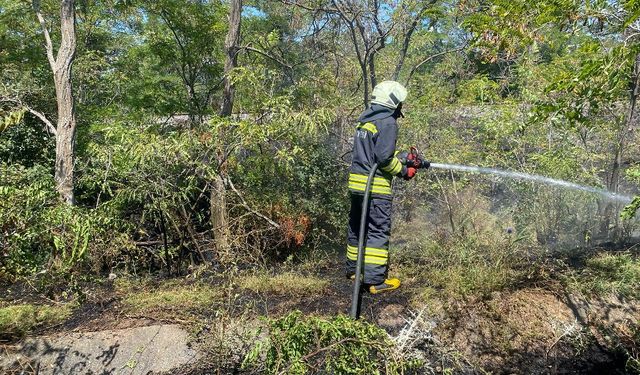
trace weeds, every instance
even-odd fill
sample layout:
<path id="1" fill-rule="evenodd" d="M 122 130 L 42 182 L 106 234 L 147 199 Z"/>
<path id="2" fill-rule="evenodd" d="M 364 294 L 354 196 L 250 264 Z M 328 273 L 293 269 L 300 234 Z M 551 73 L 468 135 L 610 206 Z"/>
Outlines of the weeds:
<path id="1" fill-rule="evenodd" d="M 402 277 L 414 280 L 421 285 L 439 290 L 447 297 L 489 296 L 493 291 L 499 291 L 511 285 L 517 284 L 523 276 L 522 265 L 524 260 L 516 251 L 509 242 L 483 243 L 470 236 L 466 238 L 450 238 L 444 242 L 430 239 L 423 239 L 414 244 L 407 246 L 418 251 L 401 250 L 394 254 L 399 260 L 397 264 Z"/>
<path id="2" fill-rule="evenodd" d="M 269 321 L 266 339 L 258 342 L 244 359 L 243 367 L 260 373 L 281 374 L 333 373 L 338 374 L 399 374 L 410 368 L 419 366 L 417 362 L 405 362 L 394 357 L 393 343 L 385 331 L 372 324 L 362 321 L 356 321 L 341 315 L 329 320 L 313 317 L 306 318 L 298 311 L 281 318 Z"/>
<path id="3" fill-rule="evenodd" d="M 615 295 L 626 298 L 640 298 L 640 290 L 637 285 L 640 285 L 640 259 L 634 256 L 630 253 L 626 252 L 617 254 L 609 253 L 603 253 L 591 258 L 586 261 L 586 267 L 582 270 L 571 275 L 568 282 L 571 287 L 578 290 L 587 295 L 596 295 L 600 296 Z"/>
<path id="4" fill-rule="evenodd" d="M 0 338 L 5 338 L 12 339 L 21 337 L 37 328 L 52 326 L 60 323 L 67 319 L 71 314 L 72 310 L 72 306 L 68 304 L 51 306 L 43 305 L 24 304 L 22 305 L 17 305 L 0 308 Z"/>

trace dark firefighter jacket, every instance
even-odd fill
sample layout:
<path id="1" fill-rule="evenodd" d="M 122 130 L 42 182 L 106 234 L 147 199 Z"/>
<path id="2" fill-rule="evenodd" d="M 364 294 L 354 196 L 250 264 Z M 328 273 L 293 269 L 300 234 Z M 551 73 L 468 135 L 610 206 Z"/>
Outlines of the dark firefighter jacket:
<path id="1" fill-rule="evenodd" d="M 397 122 L 397 114 L 395 110 L 375 104 L 363 112 L 358 121 L 359 123 L 356 128 L 349 179 L 349 189 L 352 193 L 364 194 L 368 175 L 374 163 L 378 162 L 378 168 L 372 186 L 371 193 L 373 197 L 392 199 L 391 183 L 394 175 L 401 176 L 406 169 L 396 156 L 396 145 L 398 129 Z"/>

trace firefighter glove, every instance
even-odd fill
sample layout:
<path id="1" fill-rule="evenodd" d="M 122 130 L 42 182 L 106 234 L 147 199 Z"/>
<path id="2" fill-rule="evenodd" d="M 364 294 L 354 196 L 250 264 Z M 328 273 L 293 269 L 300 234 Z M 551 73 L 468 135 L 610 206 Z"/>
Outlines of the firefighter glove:
<path id="1" fill-rule="evenodd" d="M 404 180 L 411 180 L 415 175 L 417 171 L 417 169 L 413 167 L 408 167 L 404 166 L 402 172 L 402 176 Z"/>

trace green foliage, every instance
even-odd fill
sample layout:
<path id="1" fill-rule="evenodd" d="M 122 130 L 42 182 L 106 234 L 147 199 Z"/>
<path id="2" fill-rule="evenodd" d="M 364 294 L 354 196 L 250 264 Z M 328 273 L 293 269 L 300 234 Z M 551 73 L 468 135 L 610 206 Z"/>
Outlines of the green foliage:
<path id="1" fill-rule="evenodd" d="M 621 218 L 627 220 L 633 219 L 636 215 L 637 212 L 640 208 L 640 196 L 636 196 L 631 203 L 624 207 L 623 211 L 621 213 Z"/>
<path id="2" fill-rule="evenodd" d="M 226 13 L 222 3 L 192 1 L 162 0 L 162 1 L 138 1 L 137 13 L 126 7 L 124 13 L 135 19 L 134 28 L 141 42 L 133 41 L 117 64 L 123 73 L 126 86 L 124 97 L 126 103 L 131 106 L 161 116 L 172 113 L 185 113 L 196 117 L 211 113 L 210 99 L 218 88 L 223 68 L 222 51 L 226 21 Z"/>
<path id="3" fill-rule="evenodd" d="M 343 315 L 327 320 L 315 317 L 304 318 L 300 312 L 293 312 L 284 317 L 268 321 L 267 339 L 258 342 L 244 360 L 243 367 L 270 374 L 307 374 L 319 371 L 328 373 L 351 374 L 399 374 L 416 363 L 404 363 L 394 358 L 393 345 L 390 341 L 386 332 L 372 324 L 360 320 L 355 321 Z"/>
<path id="4" fill-rule="evenodd" d="M 570 284 L 587 294 L 592 294 L 605 297 L 611 294 L 625 298 L 640 298 L 640 294 L 637 287 L 640 282 L 640 260 L 631 253 L 625 252 L 624 253 L 614 254 L 603 253 L 588 259 L 586 263 L 586 267 L 570 279 Z"/>
<path id="5" fill-rule="evenodd" d="M 8 128 L 0 134 L 0 160 L 6 163 L 17 163 L 29 167 L 42 163 L 46 163 L 51 161 L 55 148 L 55 138 L 46 133 L 42 124 L 26 116 L 23 121 L 17 126 L 12 126 Z"/>
<path id="6" fill-rule="evenodd" d="M 636 196 L 631 203 L 625 206 L 621 214 L 622 219 L 627 220 L 633 219 L 636 215 L 637 212 L 640 208 L 640 196 Z M 640 184 L 640 166 L 633 166 L 626 171 L 627 178 L 635 182 L 635 183 Z"/>
<path id="7" fill-rule="evenodd" d="M 71 314 L 72 308 L 71 304 L 49 306 L 43 305 L 24 304 L 4 307 L 0 307 L 0 338 L 7 339 L 11 339 L 20 338 L 35 329 L 43 327 L 52 326 L 60 323 L 67 319 Z"/>
<path id="8" fill-rule="evenodd" d="M 479 77 L 463 82 L 458 89 L 460 93 L 459 100 L 463 103 L 494 103 L 500 99 L 500 93 L 499 95 L 500 86 L 495 82 L 490 80 L 486 77 Z"/>
<path id="9" fill-rule="evenodd" d="M 628 48 L 618 47 L 605 51 L 596 41 L 592 43 L 585 43 L 578 52 L 583 58 L 576 66 L 569 64 L 556 76 L 554 81 L 547 88 L 551 101 L 541 106 L 537 110 L 540 115 L 545 116 L 553 114 L 552 121 L 560 126 L 577 127 L 581 125 L 594 126 L 593 120 L 614 108 L 618 100 L 625 97 L 635 55 L 634 51 Z"/>
<path id="10" fill-rule="evenodd" d="M 40 166 L 29 168 L 2 164 L 0 168 L 3 184 L 0 188 L 0 220 L 2 231 L 2 262 L 0 271 L 5 277 L 33 273 L 38 271 L 38 266 L 47 259 L 47 251 L 40 251 L 39 246 L 46 246 L 47 240 L 41 237 L 47 209 L 55 202 L 56 197 L 53 180 L 47 168 Z M 46 237 L 51 238 L 49 233 Z"/>
<path id="11" fill-rule="evenodd" d="M 2 255 L 0 259 L 0 277 L 8 279 L 28 276 L 45 271 L 45 276 L 50 280 L 67 281 L 74 275 L 83 275 L 83 270 L 90 269 L 99 271 L 117 254 L 128 249 L 126 237 L 117 233 L 122 224 L 100 210 L 89 210 L 79 207 L 70 207 L 59 201 L 50 172 L 42 166 L 27 168 L 18 165 L 1 164 L 0 174 L 4 183 L 0 188 L 0 219 Z"/>
<path id="12" fill-rule="evenodd" d="M 520 55 L 544 42 L 548 25 L 554 21 L 562 25 L 565 17 L 570 18 L 578 9 L 578 3 L 572 0 L 544 1 L 535 3 L 524 0 L 493 0 L 486 2 L 461 2 L 460 6 L 463 11 L 471 13 L 463 22 L 463 27 L 474 35 L 473 42 L 482 60 L 493 63 L 503 60 L 510 61 L 516 60 Z"/>
<path id="13" fill-rule="evenodd" d="M 0 134 L 8 128 L 19 124 L 22 122 L 26 109 L 22 108 L 17 110 L 6 112 L 0 110 Z"/>

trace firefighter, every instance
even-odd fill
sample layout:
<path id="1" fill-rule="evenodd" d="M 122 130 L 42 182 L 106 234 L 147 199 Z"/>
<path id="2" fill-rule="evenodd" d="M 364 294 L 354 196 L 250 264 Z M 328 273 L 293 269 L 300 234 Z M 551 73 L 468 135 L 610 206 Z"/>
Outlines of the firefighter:
<path id="1" fill-rule="evenodd" d="M 389 240 L 391 228 L 392 192 L 391 186 L 393 175 L 409 180 L 415 176 L 416 169 L 407 167 L 400 162 L 408 153 L 399 153 L 395 150 L 398 130 L 397 119 L 403 116 L 401 110 L 408 92 L 400 83 L 393 81 L 384 81 L 374 87 L 372 94 L 371 106 L 363 112 L 359 118 L 355 133 L 352 160 L 349 177 L 349 187 L 351 202 L 347 239 L 347 277 L 354 279 L 358 252 L 358 239 L 363 199 L 370 168 L 377 162 L 378 168 L 371 189 L 371 197 L 367 222 L 364 258 L 364 276 L 363 283 L 370 293 L 375 294 L 396 289 L 400 286 L 400 280 L 396 278 L 388 278 L 388 262 Z"/>

